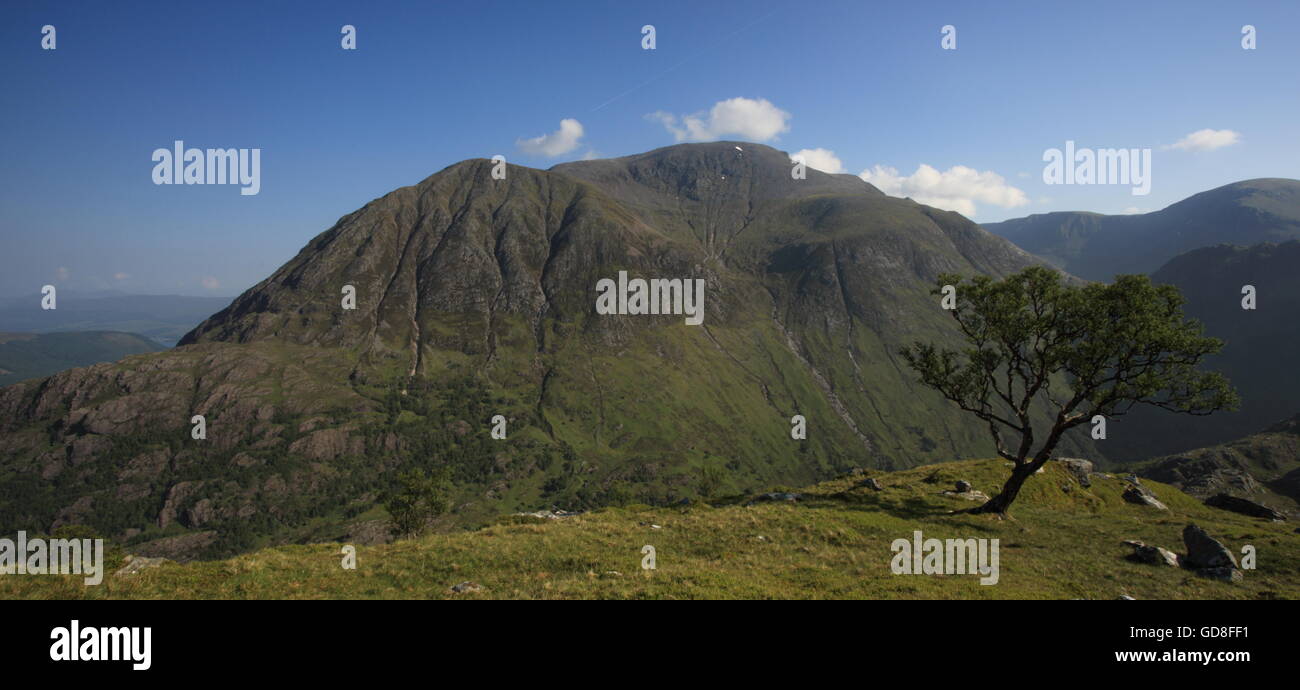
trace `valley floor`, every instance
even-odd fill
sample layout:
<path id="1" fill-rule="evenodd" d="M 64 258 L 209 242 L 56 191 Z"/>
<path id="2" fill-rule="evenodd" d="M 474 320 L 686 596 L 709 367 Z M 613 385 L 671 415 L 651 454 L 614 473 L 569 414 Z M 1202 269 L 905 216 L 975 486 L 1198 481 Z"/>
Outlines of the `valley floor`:
<path id="1" fill-rule="evenodd" d="M 718 598 L 1027 599 L 1283 599 L 1300 598 L 1300 537 L 1293 524 L 1267 522 L 1211 508 L 1171 487 L 1143 481 L 1168 508 L 1166 512 L 1122 500 L 1125 480 L 1095 473 L 1087 489 L 1056 462 L 1028 482 L 1009 518 L 955 513 L 976 504 L 942 492 L 963 479 L 991 495 L 1009 472 L 1005 462 L 979 459 L 871 475 L 884 490 L 856 486 L 863 476 L 844 477 L 803 490 L 801 500 L 747 504 L 741 499 L 683 508 L 623 507 L 558 519 L 513 516 L 478 531 L 435 535 L 383 545 L 357 547 L 355 570 L 342 568 L 341 544 L 274 547 L 221 561 L 165 564 L 129 575 L 106 575 L 102 586 L 86 587 L 77 576 L 0 576 L 0 598 L 235 599 L 325 598 L 702 599 Z M 979 575 L 898 575 L 891 572 L 892 542 L 911 538 L 917 529 L 927 538 L 1000 540 L 1000 577 L 996 585 L 981 585 Z M 1133 539 L 1185 554 L 1181 533 L 1188 523 L 1198 524 L 1240 558 L 1244 545 L 1255 547 L 1258 565 L 1235 584 L 1207 579 L 1184 569 L 1133 562 L 1123 541 Z M 654 546 L 656 570 L 642 570 L 645 545 Z M 459 593 L 451 588 L 466 581 L 477 585 Z M 110 573 L 122 563 L 104 564 Z"/>

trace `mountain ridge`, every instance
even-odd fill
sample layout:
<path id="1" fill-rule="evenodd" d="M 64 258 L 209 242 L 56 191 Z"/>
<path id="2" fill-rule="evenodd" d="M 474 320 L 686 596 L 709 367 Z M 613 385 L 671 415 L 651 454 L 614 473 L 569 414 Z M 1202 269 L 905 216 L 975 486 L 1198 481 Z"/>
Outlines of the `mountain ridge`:
<path id="1" fill-rule="evenodd" d="M 1086 279 L 1107 281 L 1121 273 L 1150 273 L 1178 255 L 1191 250 L 1223 243 L 1244 245 L 1300 239 L 1300 180 L 1281 178 L 1257 178 L 1231 183 L 1198 193 L 1151 213 L 1124 215 L 1112 215 L 1071 211 L 1054 212 L 983 224 L 984 228 L 1009 240 L 1058 267 Z"/>
<path id="2" fill-rule="evenodd" d="M 702 467 L 723 467 L 736 489 L 774 481 L 806 484 L 855 466 L 896 468 L 992 452 L 985 428 L 956 414 L 933 417 L 946 403 L 917 382 L 895 353 L 904 342 L 958 337 L 930 289 L 941 272 L 1003 275 L 1040 262 L 956 213 L 886 196 L 859 180 L 808 170 L 806 180 L 791 180 L 789 155 L 757 144 L 683 144 L 629 158 L 557 166 L 558 172 L 508 165 L 505 180 L 493 180 L 491 160 L 466 160 L 367 203 L 309 241 L 293 259 L 193 329 L 172 352 L 62 373 L 51 379 L 0 389 L 0 470 L 14 478 L 0 484 L 0 513 L 0 523 L 38 527 L 86 521 L 121 540 L 212 557 L 275 541 L 344 537 L 376 518 L 377 498 L 400 470 L 450 468 L 458 491 L 450 523 L 475 524 L 500 512 L 549 504 L 571 509 L 634 500 L 661 504 L 693 496 Z M 595 285 L 624 269 L 635 277 L 706 280 L 705 322 L 689 327 L 677 316 L 607 316 L 594 313 Z M 1062 452 L 1097 456 L 1090 439 L 1067 438 Z M 507 440 L 491 439 L 488 422 L 498 416 L 508 420 Z M 207 440 L 190 438 L 191 416 L 206 416 Z M 790 437 L 796 414 L 809 420 L 807 439 Z M 342 287 L 356 288 L 356 310 L 342 309 Z"/>

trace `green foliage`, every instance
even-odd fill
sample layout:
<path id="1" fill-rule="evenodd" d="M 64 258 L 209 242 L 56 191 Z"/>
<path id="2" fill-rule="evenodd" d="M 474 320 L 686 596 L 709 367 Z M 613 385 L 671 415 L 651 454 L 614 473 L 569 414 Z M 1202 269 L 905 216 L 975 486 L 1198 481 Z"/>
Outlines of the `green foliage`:
<path id="1" fill-rule="evenodd" d="M 711 499 L 716 497 L 722 488 L 726 478 L 726 472 L 721 465 L 707 460 L 700 468 L 697 487 L 700 496 L 706 499 Z"/>
<path id="2" fill-rule="evenodd" d="M 1237 406 L 1237 396 L 1222 375 L 1197 368 L 1205 358 L 1221 349 L 1221 341 L 1203 336 L 1200 323 L 1183 318 L 1181 293 L 1172 286 L 1155 286 L 1146 276 L 1121 276 L 1112 284 L 1091 283 L 1081 287 L 1064 284 L 1060 273 L 1043 267 L 1033 267 L 999 280 L 980 275 L 968 281 L 950 273 L 940 276 L 935 294 L 942 294 L 943 285 L 956 285 L 956 308 L 949 312 L 966 340 L 964 348 L 952 349 L 919 342 L 899 351 L 923 383 L 987 424 L 1000 456 L 1015 463 L 1014 482 L 1045 464 L 1066 431 L 1100 417 L 1120 417 L 1139 404 L 1190 414 L 1205 414 Z M 1034 402 L 1047 401 L 1054 416 L 1045 429 L 1030 416 Z M 1005 510 L 1019 486 L 1009 483 L 992 507 Z M 1011 445 L 1003 437 L 1014 433 Z"/>
<path id="3" fill-rule="evenodd" d="M 0 598 L 170 599 L 479 598 L 578 599 L 1078 599 L 1113 600 L 1124 594 L 1140 599 L 1231 599 L 1241 601 L 1300 598 L 1300 544 L 1288 523 L 1274 523 L 1212 508 L 1158 481 L 1143 481 L 1170 509 L 1156 514 L 1121 497 L 1130 484 L 1117 476 L 1093 475 L 1090 487 L 1080 487 L 1063 465 L 1051 463 L 1025 483 L 1017 521 L 951 512 L 967 502 L 936 490 L 962 478 L 983 489 L 1003 477 L 1005 461 L 985 459 L 953 462 L 875 475 L 885 491 L 854 487 L 859 478 L 851 475 L 800 489 L 802 501 L 723 506 L 612 508 L 557 520 L 513 516 L 480 530 L 427 535 L 414 541 L 358 547 L 358 570 L 339 568 L 339 543 L 280 545 L 220 561 L 167 564 L 134 577 L 107 578 L 102 586 L 86 587 L 78 576 L 0 578 Z M 890 572 L 894 540 L 911 538 L 917 529 L 927 538 L 999 538 L 1001 575 L 996 586 L 984 586 L 976 576 L 904 577 Z M 1196 576 L 1186 569 L 1151 566 L 1129 560 L 1128 538 L 1184 553 L 1181 530 L 1190 522 L 1199 525 L 1235 553 L 1249 543 L 1268 555 L 1233 584 Z M 650 543 L 658 549 L 657 570 L 641 571 L 641 546 Z M 479 593 L 456 594 L 449 588 L 468 579 L 483 586 Z"/>
<path id="4" fill-rule="evenodd" d="M 387 493 L 384 499 L 384 505 L 392 520 L 392 530 L 395 536 L 418 536 L 426 531 L 429 523 L 449 509 L 449 488 L 446 470 L 437 470 L 427 473 L 416 469 L 398 474 L 396 486 Z"/>

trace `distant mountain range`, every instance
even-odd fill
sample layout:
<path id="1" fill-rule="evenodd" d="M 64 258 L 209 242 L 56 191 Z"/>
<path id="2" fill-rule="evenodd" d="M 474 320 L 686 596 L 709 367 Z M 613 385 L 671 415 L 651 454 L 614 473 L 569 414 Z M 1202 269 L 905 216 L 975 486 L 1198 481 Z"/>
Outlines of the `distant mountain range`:
<path id="1" fill-rule="evenodd" d="M 1242 403 L 1238 412 L 1219 412 L 1203 417 L 1188 417 L 1139 408 L 1116 422 L 1117 433 L 1103 445 L 1111 460 L 1130 461 L 1223 443 L 1257 432 L 1271 421 L 1300 411 L 1300 240 L 1278 244 L 1266 243 L 1245 247 L 1222 245 L 1193 250 L 1175 258 L 1151 275 L 1154 282 L 1176 285 L 1186 298 L 1185 314 L 1204 323 L 1207 334 L 1224 340 L 1223 352 L 1207 360 L 1206 367 L 1224 373 L 1241 393 Z M 1256 289 L 1256 310 L 1242 309 L 1242 288 L 1248 284 Z"/>
<path id="2" fill-rule="evenodd" d="M 1084 212 L 1054 212 L 982 225 L 985 229 L 1075 275 L 1091 280 L 1110 281 L 1116 274 L 1153 272 L 1178 255 L 1194 249 L 1223 243 L 1244 246 L 1265 242 L 1281 242 L 1300 238 L 1300 180 L 1263 177 L 1230 184 L 1191 196 L 1160 211 L 1131 215 L 1107 215 Z"/>
<path id="3" fill-rule="evenodd" d="M 31 378 L 46 376 L 69 368 L 86 366 L 102 362 L 114 362 L 128 355 L 160 351 L 164 349 L 160 344 L 137 334 L 108 331 L 88 331 L 43 334 L 27 333 L 0 333 L 0 386 Z"/>
<path id="4" fill-rule="evenodd" d="M 41 309 L 41 295 L 37 294 L 0 300 L 0 332 L 114 331 L 139 333 L 169 347 L 205 318 L 230 303 L 229 297 L 201 297 L 166 295 L 135 295 L 112 292 L 82 292 L 59 290 L 56 309 L 46 310 Z"/>

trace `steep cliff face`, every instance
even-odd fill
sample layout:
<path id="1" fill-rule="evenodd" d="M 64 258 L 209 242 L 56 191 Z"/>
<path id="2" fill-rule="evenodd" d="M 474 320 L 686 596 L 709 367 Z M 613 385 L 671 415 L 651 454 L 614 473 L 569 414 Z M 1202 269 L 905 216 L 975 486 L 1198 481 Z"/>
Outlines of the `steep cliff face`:
<path id="1" fill-rule="evenodd" d="M 792 179 L 787 154 L 751 143 L 680 145 L 625 158 L 565 164 L 546 171 L 510 166 L 505 179 L 493 179 L 491 160 L 469 160 L 375 200 L 312 240 L 295 258 L 188 334 L 177 350 L 69 372 L 0 390 L 0 527 L 40 530 L 56 522 L 88 522 L 125 538 L 160 541 L 198 530 L 213 533 L 204 553 L 243 548 L 263 537 L 309 538 L 307 523 L 334 525 L 333 537 L 366 516 L 397 468 L 452 465 L 459 490 L 458 520 L 469 521 L 503 510 L 558 503 L 567 508 L 619 500 L 665 501 L 692 494 L 701 465 L 724 465 L 731 489 L 814 480 L 851 466 L 901 467 L 990 453 L 983 431 L 918 384 L 893 353 L 905 341 L 956 337 L 930 289 L 939 272 L 1004 274 L 1032 264 L 1035 259 L 956 214 L 885 196 L 859 179 L 808 170 L 806 180 Z M 623 271 L 633 278 L 704 280 L 704 323 L 688 326 L 681 315 L 607 315 L 595 313 L 596 284 Z M 506 440 L 490 439 L 488 422 L 498 413 L 509 421 Z M 792 416 L 807 418 L 807 441 L 791 439 Z M 208 439 L 190 437 L 194 414 L 206 415 Z M 355 309 L 342 308 L 345 287 L 355 288 Z"/>

